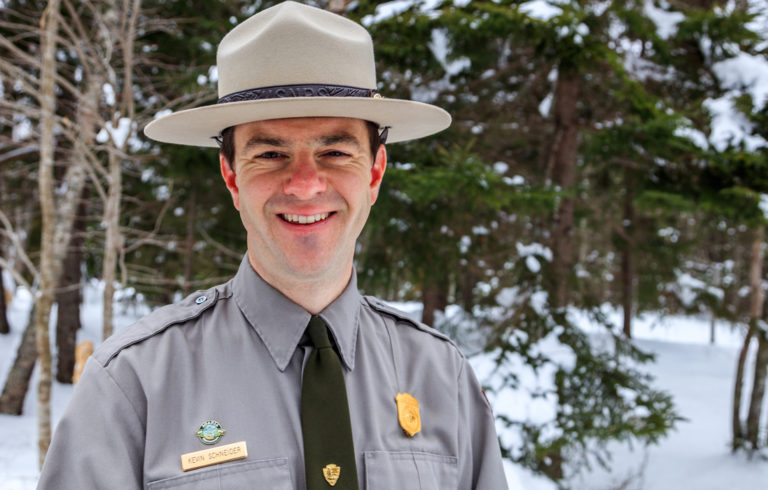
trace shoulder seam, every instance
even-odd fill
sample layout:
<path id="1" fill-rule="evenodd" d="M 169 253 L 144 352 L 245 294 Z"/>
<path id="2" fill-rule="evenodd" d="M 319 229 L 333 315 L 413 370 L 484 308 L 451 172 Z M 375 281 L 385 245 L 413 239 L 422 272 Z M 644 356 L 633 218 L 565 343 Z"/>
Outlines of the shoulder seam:
<path id="1" fill-rule="evenodd" d="M 127 395 L 120 384 L 114 378 L 111 373 L 107 370 L 105 365 L 103 365 L 96 359 L 92 359 L 99 369 L 106 376 L 119 392 L 126 401 L 131 408 L 133 413 L 137 420 L 141 422 L 143 420 L 139 415 L 139 413 L 131 399 Z"/>
<path id="2" fill-rule="evenodd" d="M 194 305 L 193 309 L 185 315 L 167 320 L 156 327 L 134 337 L 129 337 L 112 347 L 110 352 L 104 354 L 103 362 L 99 362 L 105 368 L 118 356 L 120 352 L 127 348 L 142 342 L 166 330 L 171 326 L 186 322 L 199 316 L 212 307 L 219 301 L 231 297 L 231 294 L 225 295 L 223 291 L 220 291 L 221 285 L 207 290 L 199 291 L 193 293 L 185 299 L 195 296 L 199 297 L 208 294 L 213 294 L 213 298 L 199 305 Z M 136 326 L 152 316 L 152 312 L 138 321 L 132 325 Z M 166 306 L 169 307 L 181 304 L 181 302 Z"/>
<path id="3" fill-rule="evenodd" d="M 463 356 L 458 348 L 452 340 L 444 334 L 425 324 L 416 320 L 405 313 L 383 302 L 377 298 L 369 296 L 363 296 L 366 303 L 373 309 L 378 312 L 391 317 L 396 320 L 410 324 L 415 328 L 436 338 L 451 344 L 462 357 Z"/>

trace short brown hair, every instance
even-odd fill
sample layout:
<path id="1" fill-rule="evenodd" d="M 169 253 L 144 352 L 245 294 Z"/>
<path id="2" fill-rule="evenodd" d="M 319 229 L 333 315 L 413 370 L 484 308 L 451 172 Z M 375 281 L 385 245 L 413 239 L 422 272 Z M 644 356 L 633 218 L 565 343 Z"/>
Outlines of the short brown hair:
<path id="1" fill-rule="evenodd" d="M 226 159 L 230 167 L 234 172 L 233 164 L 235 155 L 234 134 L 234 126 L 230 126 L 223 130 L 220 136 L 217 140 L 220 144 L 220 154 Z M 379 146 L 385 142 L 380 140 L 378 124 L 370 121 L 365 121 L 368 132 L 369 139 L 369 143 L 371 154 L 374 159 Z"/>

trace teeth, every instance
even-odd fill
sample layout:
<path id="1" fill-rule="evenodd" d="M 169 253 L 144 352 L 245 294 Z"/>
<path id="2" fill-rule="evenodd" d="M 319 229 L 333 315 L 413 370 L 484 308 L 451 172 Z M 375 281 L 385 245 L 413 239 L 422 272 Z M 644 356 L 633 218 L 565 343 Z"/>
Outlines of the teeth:
<path id="1" fill-rule="evenodd" d="M 291 214 L 284 214 L 282 215 L 285 220 L 291 223 L 306 224 L 312 224 L 316 222 L 321 221 L 327 218 L 331 213 L 322 213 L 320 214 L 310 216 Z"/>

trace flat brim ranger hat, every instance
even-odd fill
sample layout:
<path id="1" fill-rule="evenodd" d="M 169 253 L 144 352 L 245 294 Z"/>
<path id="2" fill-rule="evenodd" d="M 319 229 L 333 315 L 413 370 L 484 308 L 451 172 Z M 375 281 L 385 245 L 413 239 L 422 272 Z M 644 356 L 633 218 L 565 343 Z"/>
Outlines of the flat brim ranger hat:
<path id="1" fill-rule="evenodd" d="M 259 120 L 305 117 L 346 117 L 372 121 L 388 131 L 387 141 L 394 142 L 418 139 L 438 132 L 450 126 L 451 116 L 441 108 L 420 102 L 382 97 L 377 90 L 373 45 L 370 35 L 362 26 L 341 16 L 321 9 L 287 1 L 258 13 L 238 25 L 223 38 L 217 51 L 218 89 L 219 101 L 215 104 L 170 114 L 153 121 L 145 127 L 145 135 L 157 141 L 184 145 L 214 147 L 222 131 L 228 127 Z"/>

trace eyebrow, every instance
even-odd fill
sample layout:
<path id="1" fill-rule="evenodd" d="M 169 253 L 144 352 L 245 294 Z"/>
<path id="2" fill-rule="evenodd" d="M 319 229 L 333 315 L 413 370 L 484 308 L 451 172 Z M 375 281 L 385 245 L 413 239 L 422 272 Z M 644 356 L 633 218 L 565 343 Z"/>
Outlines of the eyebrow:
<path id="1" fill-rule="evenodd" d="M 289 146 L 287 141 L 279 138 L 267 137 L 254 136 L 249 139 L 243 147 L 243 151 L 247 151 L 256 146 L 262 145 L 278 147 L 285 147 Z"/>
<path id="2" fill-rule="evenodd" d="M 360 141 L 354 136 L 346 132 L 341 132 L 341 133 L 324 136 L 322 136 L 316 140 L 322 145 L 332 145 L 342 143 L 354 145 L 357 149 L 361 149 Z"/>

